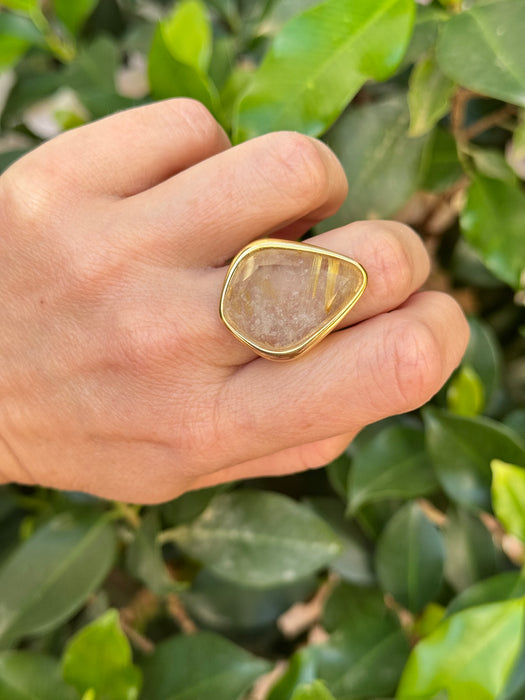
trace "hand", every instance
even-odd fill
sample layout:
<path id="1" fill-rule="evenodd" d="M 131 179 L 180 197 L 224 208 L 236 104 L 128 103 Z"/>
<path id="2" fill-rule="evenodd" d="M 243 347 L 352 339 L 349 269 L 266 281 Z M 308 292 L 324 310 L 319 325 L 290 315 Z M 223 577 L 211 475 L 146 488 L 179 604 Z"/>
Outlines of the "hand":
<path id="1" fill-rule="evenodd" d="M 317 237 L 314 244 L 348 255 L 362 263 L 369 273 L 369 286 L 340 329 L 295 362 L 279 364 L 257 357 L 228 332 L 219 319 L 218 302 L 228 260 L 250 240 L 270 234 L 296 239 L 317 222 L 335 212 L 346 195 L 346 180 L 340 164 L 325 144 L 295 133 L 274 133 L 231 148 L 225 134 L 201 104 L 181 98 L 131 110 L 61 135 L 15 163 L 0 179 L 0 437 L 0 469 L 4 480 L 93 493 L 108 498 L 145 503 L 165 501 L 187 490 L 235 479 L 292 472 L 324 465 L 336 457 L 363 426 L 387 416 L 412 410 L 427 401 L 441 386 L 461 359 L 467 340 L 467 323 L 454 300 L 437 292 L 416 292 L 428 274 L 429 262 L 419 237 L 404 225 L 391 222 L 357 222 Z"/>

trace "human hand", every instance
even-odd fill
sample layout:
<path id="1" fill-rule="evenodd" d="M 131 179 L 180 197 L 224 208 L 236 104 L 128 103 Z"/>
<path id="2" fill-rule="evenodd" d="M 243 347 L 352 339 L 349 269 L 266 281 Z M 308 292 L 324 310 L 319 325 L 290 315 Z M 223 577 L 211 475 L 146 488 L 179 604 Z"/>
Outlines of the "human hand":
<path id="1" fill-rule="evenodd" d="M 248 241 L 269 234 L 296 239 L 318 221 L 334 213 L 346 195 L 346 178 L 336 158 L 323 143 L 295 133 L 274 133 L 231 148 L 224 133 L 200 104 L 181 98 L 131 110 L 59 136 L 15 163 L 0 179 L 0 470 L 4 480 L 93 493 L 108 498 L 145 503 L 165 501 L 187 490 L 234 479 L 287 473 L 323 465 L 334 459 L 365 424 L 421 406 L 440 388 L 460 359 L 467 341 L 467 324 L 457 304 L 445 294 L 416 291 L 428 275 L 429 261 L 419 237 L 403 225 L 391 222 L 358 222 L 316 237 L 315 244 L 357 259 L 369 273 L 369 285 L 338 331 L 296 362 L 277 364 L 259 357 L 229 334 L 217 315 L 226 262 Z"/>

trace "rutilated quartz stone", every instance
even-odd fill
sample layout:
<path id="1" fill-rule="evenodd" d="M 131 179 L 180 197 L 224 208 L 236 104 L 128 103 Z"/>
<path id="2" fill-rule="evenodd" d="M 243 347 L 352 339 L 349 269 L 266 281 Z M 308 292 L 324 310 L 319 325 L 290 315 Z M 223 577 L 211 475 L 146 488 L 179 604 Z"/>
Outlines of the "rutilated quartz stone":
<path id="1" fill-rule="evenodd" d="M 312 246 L 268 240 L 259 241 L 243 250 L 232 264 L 223 292 L 221 303 L 221 316 L 228 327 L 241 339 L 262 355 L 275 359 L 288 359 L 302 352 L 320 339 L 339 321 L 358 299 L 366 285 L 366 273 L 360 265 L 351 260 Z"/>

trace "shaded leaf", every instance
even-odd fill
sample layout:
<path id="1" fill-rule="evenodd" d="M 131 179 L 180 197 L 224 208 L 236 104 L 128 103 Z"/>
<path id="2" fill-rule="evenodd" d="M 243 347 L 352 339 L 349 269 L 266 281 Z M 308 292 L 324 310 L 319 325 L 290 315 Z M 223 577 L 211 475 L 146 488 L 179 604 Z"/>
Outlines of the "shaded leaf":
<path id="1" fill-rule="evenodd" d="M 483 523 L 477 516 L 461 508 L 456 511 L 448 511 L 447 520 L 444 530 L 446 552 L 445 569 L 445 579 L 457 590 L 462 590 L 470 586 L 477 581 L 493 575 L 502 567 L 504 560 L 501 551 L 496 548 L 492 536 Z"/>
<path id="2" fill-rule="evenodd" d="M 162 541 L 174 541 L 190 556 L 204 564 L 219 576 L 243 586 L 271 587 L 299 580 L 325 566 L 340 553 L 341 546 L 336 536 L 324 521 L 307 508 L 280 494 L 245 490 L 217 496 L 200 516 L 193 522 L 162 533 Z"/>
<path id="3" fill-rule="evenodd" d="M 332 591 L 326 602 L 323 612 L 323 625 L 328 632 L 333 632 L 341 627 L 356 630 L 361 628 L 365 629 L 374 623 L 380 622 L 382 618 L 391 616 L 391 612 L 385 606 L 383 591 L 377 588 L 363 588 L 343 582 L 339 582 Z"/>
<path id="4" fill-rule="evenodd" d="M 433 55 L 422 57 L 414 67 L 411 73 L 409 82 L 408 101 L 410 113 L 410 122 L 409 135 L 413 137 L 421 136 L 430 131 L 441 118 L 447 114 L 450 108 L 451 99 L 455 88 L 454 82 L 442 73 Z"/>
<path id="5" fill-rule="evenodd" d="M 59 663 L 55 658 L 28 651 L 7 651 L 0 654 L 0 700 L 80 700 L 74 689 L 67 685 L 61 677 Z"/>
<path id="6" fill-rule="evenodd" d="M 62 660 L 63 678 L 82 694 L 91 689 L 100 700 L 137 700 L 141 684 L 141 671 L 133 665 L 130 645 L 120 626 L 118 611 L 109 609 L 105 614 L 76 633 L 69 641 Z"/>
<path id="7" fill-rule="evenodd" d="M 430 522 L 416 502 L 410 502 L 401 508 L 387 525 L 378 542 L 375 560 L 377 574 L 383 590 L 392 594 L 397 601 L 414 613 L 420 612 L 439 592 L 443 577 L 444 555 L 444 547 L 441 535 L 435 526 Z"/>
<path id="8" fill-rule="evenodd" d="M 491 464 L 493 477 L 492 486 L 492 499 L 495 515 L 508 532 L 525 542 L 525 469 L 512 464 L 508 464 L 500 460 L 494 460 Z"/>
<path id="9" fill-rule="evenodd" d="M 525 48 L 522 31 L 525 21 L 525 5 L 521 2 L 513 0 L 504 0 L 500 2 L 484 3 L 477 3 L 468 10 L 454 16 L 443 25 L 437 46 L 437 56 L 440 67 L 450 78 L 461 85 L 479 93 L 520 105 L 525 105 Z"/>
<path id="10" fill-rule="evenodd" d="M 441 192 L 451 187 L 463 176 L 464 172 L 458 157 L 456 141 L 453 135 L 448 131 L 438 126 L 434 129 L 429 138 L 429 146 L 425 153 L 426 161 L 426 166 L 422 184 L 423 189 L 437 192 Z"/>
<path id="11" fill-rule="evenodd" d="M 394 425 L 386 427 L 371 441 L 367 443 L 360 449 L 356 449 L 349 480 L 348 501 L 349 511 L 355 513 L 363 504 L 394 498 L 410 498 L 427 494 L 436 488 L 438 484 L 434 475 L 430 459 L 426 452 L 424 434 L 420 429 Z"/>
<path id="12" fill-rule="evenodd" d="M 339 556 L 330 563 L 330 568 L 337 572 L 344 580 L 361 585 L 369 585 L 375 582 L 375 576 L 373 569 L 370 551 L 367 547 L 363 537 L 354 524 L 345 516 L 343 504 L 336 499 L 328 497 L 316 497 L 307 499 L 307 503 L 331 526 L 341 542 L 342 550 Z"/>
<path id="13" fill-rule="evenodd" d="M 432 458 L 436 474 L 442 486 L 453 501 L 472 507 L 490 509 L 490 484 L 491 480 L 490 461 L 497 458 L 513 463 L 522 463 L 525 467 L 525 448 L 516 434 L 501 423 L 484 417 L 470 417 L 458 416 L 429 407 L 424 412 L 426 431 L 427 447 Z"/>
<path id="14" fill-rule="evenodd" d="M 420 700 L 431 697 L 441 690 L 448 691 L 450 700 L 494 700 L 503 688 L 511 671 L 522 642 L 525 598 L 470 608 L 447 618 L 434 633 L 416 645 L 405 668 L 397 693 L 398 700 Z"/>
<path id="15" fill-rule="evenodd" d="M 480 256 L 490 271 L 503 281 L 517 289 L 520 284 L 520 277 L 525 267 L 525 195 L 518 185 L 477 175 L 473 180 L 468 190 L 467 201 L 460 218 L 461 228 L 467 240 Z"/>
<path id="16" fill-rule="evenodd" d="M 311 646 L 306 646 L 293 654 L 289 661 L 288 666 L 285 672 L 273 686 L 266 700 L 291 700 L 293 694 L 297 688 L 305 684 L 309 684 L 315 680 L 316 676 L 316 663 L 314 657 L 315 648 Z"/>
<path id="17" fill-rule="evenodd" d="M 468 319 L 470 334 L 469 342 L 462 363 L 472 367 L 482 382 L 486 401 L 488 406 L 500 383 L 503 360 L 501 348 L 495 333 L 489 325 L 481 319 L 473 316 Z"/>
<path id="18" fill-rule="evenodd" d="M 160 597 L 180 589 L 182 585 L 171 577 L 164 561 L 159 543 L 156 538 L 159 532 L 159 514 L 157 509 L 150 509 L 141 519 L 140 527 L 135 533 L 135 538 L 126 551 L 126 562 L 128 570 L 136 577 L 144 582 L 152 592 Z"/>
<path id="19" fill-rule="evenodd" d="M 375 0 L 372 4 L 367 0 L 327 0 L 289 21 L 278 35 L 257 72 L 249 89 L 240 102 L 235 133 L 236 142 L 270 131 L 283 129 L 300 131 L 315 136 L 324 132 L 338 116 L 367 79 L 384 80 L 396 69 L 405 51 L 411 33 L 415 4 L 410 0 Z"/>
<path id="20" fill-rule="evenodd" d="M 247 691 L 258 677 L 270 669 L 270 664 L 252 655 L 218 635 L 206 632 L 201 632 L 194 635 L 173 637 L 158 645 L 153 655 L 146 660 L 144 666 L 144 688 L 141 696 L 142 700 L 237 700 Z"/>
<path id="21" fill-rule="evenodd" d="M 116 542 L 114 529 L 106 517 L 75 517 L 71 512 L 57 516 L 41 528 L 28 540 L 18 547 L 0 570 L 0 639 L 3 644 L 8 644 L 27 634 L 38 634 L 53 629 L 77 611 L 92 591 L 96 589 L 108 572 L 113 562 Z"/>
<path id="22" fill-rule="evenodd" d="M 324 230 L 343 225 L 353 220 L 387 217 L 404 204 L 417 187 L 421 177 L 422 159 L 427 137 L 412 139 L 408 137 L 409 116 L 405 93 L 401 93 L 373 103 L 349 109 L 326 136 L 326 140 L 342 162 L 349 184 L 348 196 L 339 211 L 318 228 Z"/>

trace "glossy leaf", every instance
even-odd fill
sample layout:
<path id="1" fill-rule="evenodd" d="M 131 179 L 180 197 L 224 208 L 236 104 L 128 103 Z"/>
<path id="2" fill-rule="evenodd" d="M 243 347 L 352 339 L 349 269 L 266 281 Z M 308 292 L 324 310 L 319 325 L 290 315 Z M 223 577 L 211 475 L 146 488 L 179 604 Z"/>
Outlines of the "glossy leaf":
<path id="1" fill-rule="evenodd" d="M 397 692 L 398 700 L 420 700 L 431 697 L 441 690 L 448 691 L 450 700 L 495 700 L 503 688 L 515 661 L 523 639 L 523 626 L 525 598 L 466 609 L 445 620 L 434 633 L 416 645 L 407 664 Z"/>
<path id="2" fill-rule="evenodd" d="M 394 498 L 410 498 L 427 494 L 438 486 L 432 467 L 431 461 L 426 451 L 423 430 L 396 425 L 384 428 L 375 439 L 369 442 L 361 449 L 356 449 L 349 481 L 348 502 L 350 512 L 354 513 L 364 504 Z"/>
<path id="3" fill-rule="evenodd" d="M 380 538 L 377 545 L 375 561 L 377 574 L 383 590 L 392 594 L 399 603 L 414 613 L 420 612 L 439 592 L 443 577 L 444 555 L 444 547 L 441 535 L 434 525 L 430 522 L 416 502 L 410 502 L 401 508 L 387 525 Z"/>
<path id="4" fill-rule="evenodd" d="M 467 201 L 460 218 L 462 230 L 467 240 L 480 256 L 488 269 L 500 279 L 517 289 L 520 284 L 520 277 L 525 266 L 525 195 L 518 185 L 477 175 L 473 180 L 468 190 Z"/>
<path id="5" fill-rule="evenodd" d="M 335 700 L 334 696 L 329 692 L 324 683 L 320 681 L 311 682 L 313 683 L 300 685 L 295 691 L 292 697 L 292 700 Z"/>
<path id="6" fill-rule="evenodd" d="M 175 60 L 204 73 L 208 70 L 212 47 L 212 31 L 206 6 L 201 0 L 182 0 L 177 3 L 172 15 L 160 24 L 161 33 L 166 47 Z"/>
<path id="7" fill-rule="evenodd" d="M 114 529 L 105 517 L 76 518 L 69 512 L 57 516 L 42 527 L 16 550 L 0 570 L 0 643 L 11 643 L 24 635 L 41 633 L 53 629 L 76 612 L 102 581 L 113 563 L 116 541 Z"/>
<path id="8" fill-rule="evenodd" d="M 175 636 L 159 644 L 152 656 L 146 659 L 144 666 L 144 686 L 140 700 L 239 700 L 259 676 L 271 669 L 269 663 L 252 655 L 218 635 L 206 632 L 188 636 Z"/>
<path id="9" fill-rule="evenodd" d="M 272 687 L 266 700 L 291 700 L 293 694 L 297 688 L 303 685 L 312 683 L 316 677 L 315 646 L 306 646 L 293 654 L 289 661 L 288 666 L 285 672 Z"/>
<path id="10" fill-rule="evenodd" d="M 337 154 L 344 167 L 349 185 L 348 196 L 338 212 L 321 225 L 320 229 L 324 230 L 343 225 L 353 220 L 387 217 L 395 212 L 417 188 L 421 177 L 423 151 L 428 138 L 424 137 L 413 139 L 408 137 L 409 116 L 405 93 L 398 93 L 386 99 L 362 106 L 349 109 L 326 136 L 326 141 Z"/>
<path id="11" fill-rule="evenodd" d="M 53 0 L 53 5 L 56 15 L 72 34 L 77 34 L 80 30 L 97 5 L 99 0 L 68 0 Z"/>
<path id="12" fill-rule="evenodd" d="M 410 115 L 410 124 L 409 135 L 413 137 L 422 136 L 431 130 L 439 120 L 447 114 L 450 108 L 451 99 L 455 88 L 454 82 L 444 75 L 435 60 L 434 56 L 430 55 L 420 59 L 411 72 L 409 83 L 408 100 Z"/>
<path id="13" fill-rule="evenodd" d="M 493 477 L 492 486 L 492 500 L 495 514 L 508 532 L 525 542 L 525 469 L 512 464 L 508 464 L 499 460 L 494 460 L 491 464 Z"/>
<path id="14" fill-rule="evenodd" d="M 523 598 L 525 595 L 525 578 L 517 571 L 507 571 L 475 583 L 455 597 L 449 605 L 447 609 L 447 615 L 451 615 L 462 610 L 472 607 L 518 598 Z"/>
<path id="15" fill-rule="evenodd" d="M 474 418 L 455 415 L 432 408 L 427 408 L 424 413 L 426 429 L 427 447 L 432 458 L 436 474 L 442 486 L 452 500 L 466 506 L 489 509 L 490 505 L 490 484 L 491 480 L 490 461 L 497 458 L 514 463 L 525 465 L 525 448 L 516 434 L 501 423 L 479 416 Z"/>
<path id="16" fill-rule="evenodd" d="M 291 19 L 278 35 L 255 76 L 251 86 L 240 102 L 237 118 L 235 141 L 241 141 L 269 131 L 284 129 L 295 130 L 314 136 L 320 135 L 332 124 L 367 79 L 384 80 L 393 72 L 403 56 L 411 33 L 414 11 L 413 0 L 356 0 L 350 4 L 347 0 L 326 0 L 320 4 Z"/>
<path id="17" fill-rule="evenodd" d="M 31 651 L 7 651 L 0 654 L 0 700 L 80 700 L 74 689 L 67 685 L 62 678 L 58 661 L 53 657 L 39 654 Z"/>
<path id="18" fill-rule="evenodd" d="M 175 541 L 188 555 L 204 564 L 217 574 L 240 585 L 259 587 L 270 587 L 299 580 L 328 564 L 341 552 L 341 546 L 336 536 L 326 523 L 308 508 L 276 493 L 244 490 L 217 496 L 200 516 L 193 522 L 162 533 L 162 541 Z"/>
<path id="19" fill-rule="evenodd" d="M 460 507 L 457 511 L 451 510 L 447 513 L 447 520 L 444 530 L 446 552 L 445 569 L 445 578 L 455 589 L 460 591 L 466 589 L 477 581 L 494 575 L 504 566 L 504 559 L 502 553 L 495 545 L 491 534 L 480 519 L 475 515 Z"/>
<path id="20" fill-rule="evenodd" d="M 422 189 L 437 192 L 441 192 L 453 186 L 464 174 L 464 172 L 458 157 L 457 146 L 455 137 L 448 131 L 438 126 L 432 131 L 429 137 L 429 144 L 426 154 L 426 167 L 422 182 Z"/>
<path id="21" fill-rule="evenodd" d="M 448 386 L 447 395 L 447 407 L 449 411 L 457 415 L 470 416 L 475 416 L 482 412 L 485 402 L 484 388 L 480 378 L 477 373 L 470 365 L 463 363 L 461 367 Z"/>
<path id="22" fill-rule="evenodd" d="M 62 664 L 63 676 L 65 680 L 82 694 L 90 690 L 94 691 L 96 697 L 105 700 L 137 700 L 141 684 L 141 671 L 133 665 L 131 647 L 120 626 L 118 611 L 109 609 L 104 615 L 82 629 L 71 638 L 64 653 Z"/>
<path id="23" fill-rule="evenodd" d="M 451 79 L 463 86 L 479 93 L 520 105 L 525 105 L 525 47 L 523 40 L 522 28 L 525 23 L 525 6 L 522 2 L 513 0 L 504 0 L 500 2 L 477 3 L 468 10 L 454 16 L 444 24 L 437 45 L 437 56 L 440 67 Z"/>
<path id="24" fill-rule="evenodd" d="M 463 359 L 463 364 L 472 367 L 483 384 L 483 390 L 487 404 L 489 405 L 500 383 L 503 362 L 501 349 L 496 335 L 491 327 L 481 319 L 474 317 L 469 317 L 470 340 Z"/>
<path id="25" fill-rule="evenodd" d="M 44 38 L 31 21 L 25 17 L 20 16 L 8 13 L 0 13 L 0 71 L 6 70 L 15 64 L 24 54 L 31 45 L 44 45 Z"/>

